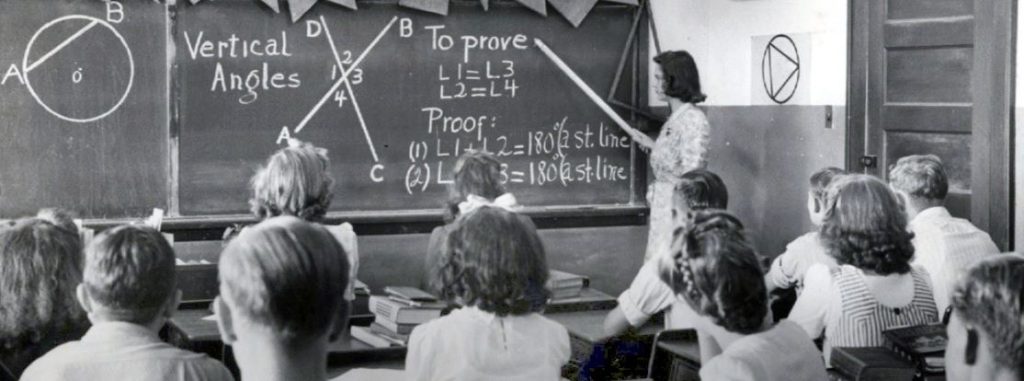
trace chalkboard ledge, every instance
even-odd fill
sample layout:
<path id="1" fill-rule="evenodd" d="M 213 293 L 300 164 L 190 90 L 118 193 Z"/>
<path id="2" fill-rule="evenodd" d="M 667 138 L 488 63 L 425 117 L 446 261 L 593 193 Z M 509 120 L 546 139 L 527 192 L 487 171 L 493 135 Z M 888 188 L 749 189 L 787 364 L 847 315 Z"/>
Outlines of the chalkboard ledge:
<path id="1" fill-rule="evenodd" d="M 522 212 L 531 217 L 540 229 L 581 227 L 637 225 L 646 225 L 649 208 L 645 205 L 573 205 L 571 206 L 556 206 L 524 207 Z M 348 222 L 354 225 L 357 234 L 363 235 L 428 233 L 434 228 L 443 224 L 441 209 L 418 209 L 416 210 L 384 211 L 345 211 L 328 213 L 325 221 L 329 224 Z M 258 222 L 252 215 L 232 215 L 168 217 L 163 220 L 162 231 L 175 234 L 175 241 L 193 241 L 221 239 L 224 229 L 235 224 L 248 225 Z M 93 219 L 84 221 L 84 226 L 100 231 L 111 227 L 136 221 L 138 219 Z"/>

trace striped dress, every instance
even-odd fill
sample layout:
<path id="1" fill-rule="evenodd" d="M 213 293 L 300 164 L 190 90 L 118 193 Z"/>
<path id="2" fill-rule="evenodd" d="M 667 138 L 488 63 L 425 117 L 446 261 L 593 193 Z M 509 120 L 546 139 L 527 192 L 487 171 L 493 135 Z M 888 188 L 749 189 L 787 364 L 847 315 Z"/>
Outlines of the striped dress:
<path id="1" fill-rule="evenodd" d="M 842 311 L 834 311 L 826 324 L 824 350 L 827 363 L 830 357 L 832 347 L 862 347 L 883 346 L 887 344 L 881 331 L 893 328 L 933 323 L 939 320 L 938 313 L 934 300 L 927 273 L 917 268 L 912 268 L 910 274 L 913 278 L 914 292 L 912 300 L 908 304 L 895 308 L 882 305 L 871 293 L 861 270 L 852 266 L 842 266 L 831 271 L 833 280 L 841 296 Z"/>

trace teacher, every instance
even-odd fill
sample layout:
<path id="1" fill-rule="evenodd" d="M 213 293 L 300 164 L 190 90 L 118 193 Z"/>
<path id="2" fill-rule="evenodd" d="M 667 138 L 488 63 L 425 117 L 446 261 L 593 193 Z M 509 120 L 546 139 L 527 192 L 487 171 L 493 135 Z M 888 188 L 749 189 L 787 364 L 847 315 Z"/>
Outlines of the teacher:
<path id="1" fill-rule="evenodd" d="M 660 68 L 660 73 L 656 75 L 660 82 L 658 93 L 661 99 L 668 102 L 673 112 L 661 129 L 656 140 L 640 133 L 632 137 L 642 147 L 650 150 L 650 162 L 655 179 L 648 189 L 647 199 L 650 206 L 650 225 L 645 260 L 665 252 L 669 249 L 675 224 L 672 214 L 672 199 L 675 187 L 680 181 L 683 174 L 691 170 L 706 167 L 709 141 L 709 125 L 705 114 L 694 105 L 707 99 L 701 91 L 698 70 L 692 57 L 687 51 L 667 51 L 653 58 Z"/>

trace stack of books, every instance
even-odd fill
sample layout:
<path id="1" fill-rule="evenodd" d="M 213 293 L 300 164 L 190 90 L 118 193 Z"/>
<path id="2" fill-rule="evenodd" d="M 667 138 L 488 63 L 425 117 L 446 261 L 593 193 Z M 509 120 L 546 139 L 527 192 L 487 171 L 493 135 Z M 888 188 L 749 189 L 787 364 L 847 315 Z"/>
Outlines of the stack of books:
<path id="1" fill-rule="evenodd" d="M 848 379 L 855 381 L 909 381 L 913 380 L 916 373 L 914 365 L 886 347 L 836 347 L 832 349 L 831 360 L 832 367 Z"/>
<path id="2" fill-rule="evenodd" d="M 923 377 L 945 372 L 944 353 L 947 342 L 946 327 L 940 323 L 933 324 L 892 329 L 883 332 L 893 351 L 904 358 L 914 363 L 917 367 L 919 375 Z"/>
<path id="3" fill-rule="evenodd" d="M 546 287 L 552 294 L 552 299 L 557 300 L 575 298 L 580 296 L 583 289 L 589 286 L 589 279 L 583 276 L 557 270 L 550 270 L 549 278 Z"/>
<path id="4" fill-rule="evenodd" d="M 369 302 L 370 311 L 374 314 L 374 322 L 368 327 L 352 326 L 352 336 L 357 339 L 372 346 L 379 348 L 394 346 L 402 346 L 406 344 L 413 329 L 418 325 L 440 317 L 447 304 L 440 301 L 434 296 L 419 289 L 411 287 L 386 287 L 386 295 L 375 295 L 370 297 Z"/>

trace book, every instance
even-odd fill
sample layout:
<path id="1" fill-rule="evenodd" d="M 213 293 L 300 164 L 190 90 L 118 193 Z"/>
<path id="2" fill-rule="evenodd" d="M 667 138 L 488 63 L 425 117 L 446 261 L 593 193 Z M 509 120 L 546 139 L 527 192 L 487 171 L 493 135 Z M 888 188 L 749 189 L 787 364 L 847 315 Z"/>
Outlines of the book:
<path id="1" fill-rule="evenodd" d="M 416 302 L 436 302 L 439 300 L 435 296 L 417 288 L 413 287 L 403 287 L 389 286 L 385 288 L 385 293 L 398 299 L 406 300 Z"/>
<path id="2" fill-rule="evenodd" d="M 883 331 L 883 335 L 891 345 L 893 351 L 916 364 L 922 373 L 935 373 L 944 371 L 944 351 L 948 340 L 945 325 L 938 323 L 925 325 L 896 328 Z"/>
<path id="3" fill-rule="evenodd" d="M 420 301 L 414 301 L 401 298 L 393 295 L 389 295 L 388 298 L 392 300 L 407 306 L 415 308 L 424 309 L 444 309 L 448 307 L 447 303 L 439 301 L 428 302 Z"/>
<path id="4" fill-rule="evenodd" d="M 887 348 L 883 347 L 836 347 L 832 349 L 831 366 L 844 375 L 855 381 L 881 380 L 913 380 L 916 373 L 915 366 Z"/>
<path id="5" fill-rule="evenodd" d="M 411 334 L 412 330 L 418 325 L 416 324 L 400 324 L 384 319 L 378 318 L 374 319 L 374 323 L 392 332 L 402 335 L 406 335 Z"/>
<path id="6" fill-rule="evenodd" d="M 403 344 L 408 342 L 409 338 L 409 334 L 404 334 L 398 333 L 385 327 L 379 323 L 375 322 L 370 325 L 371 332 L 375 333 L 382 336 L 402 342 Z"/>
<path id="7" fill-rule="evenodd" d="M 583 276 L 562 271 L 556 270 L 549 270 L 549 278 L 547 284 L 547 288 L 551 289 L 562 288 L 583 288 L 589 286 L 589 279 Z"/>
<path id="8" fill-rule="evenodd" d="M 377 320 L 385 320 L 400 324 L 420 324 L 432 320 L 441 316 L 442 310 L 431 308 L 417 308 L 391 299 L 387 297 L 374 295 L 370 297 L 369 302 L 370 311 L 375 315 Z"/>
<path id="9" fill-rule="evenodd" d="M 400 344 L 402 343 L 397 343 L 392 339 L 386 337 L 372 332 L 369 327 L 355 326 L 351 326 L 351 336 L 355 339 L 360 341 L 375 348 L 388 348 L 395 344 Z"/>

